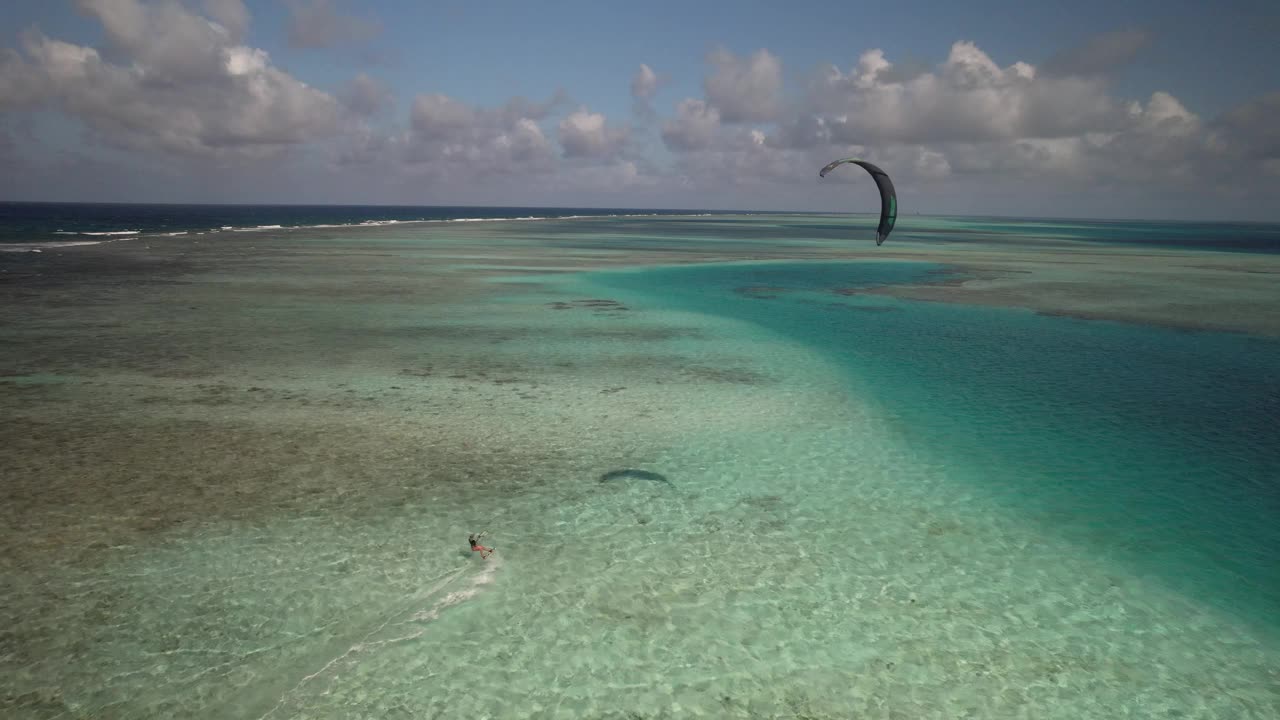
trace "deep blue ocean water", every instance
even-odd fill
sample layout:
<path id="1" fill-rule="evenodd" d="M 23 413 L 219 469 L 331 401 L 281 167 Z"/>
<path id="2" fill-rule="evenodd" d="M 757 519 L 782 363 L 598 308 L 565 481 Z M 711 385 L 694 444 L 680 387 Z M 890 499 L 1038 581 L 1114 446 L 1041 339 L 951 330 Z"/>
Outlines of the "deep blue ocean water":
<path id="1" fill-rule="evenodd" d="M 685 214 L 690 211 L 627 209 L 432 206 L 282 205 L 138 204 L 0 202 L 0 244 L 71 241 L 184 232 L 203 232 L 228 229 L 244 230 L 280 227 L 286 228 L 468 219 L 503 219 L 537 217 Z"/>
<path id="2" fill-rule="evenodd" d="M 909 219 L 902 237 L 912 236 L 926 238 L 937 232 L 936 238 L 956 242 L 970 240 L 1019 244 L 1030 240 L 1086 242 L 1142 247 L 1212 249 L 1225 251 L 1273 253 L 1280 252 L 1280 224 L 1212 221 L 1194 222 L 1160 222 L 1144 220 L 1089 220 L 1046 218 L 1003 218 L 974 216 L 938 218 L 946 225 L 936 232 L 925 223 L 919 229 L 911 227 Z M 905 225 L 900 218 L 899 227 Z"/>
<path id="3" fill-rule="evenodd" d="M 767 224 L 744 212 L 724 211 L 617 208 L 565 208 L 430 206 L 133 204 L 0 202 L 0 244 L 85 241 L 140 235 L 205 232 L 224 229 L 300 228 L 322 226 L 475 219 L 646 216 L 710 214 L 721 215 L 720 222 L 737 223 L 736 236 L 742 241 L 758 236 L 765 241 L 777 237 L 779 230 L 793 229 L 809 236 L 839 240 L 873 237 L 876 218 L 871 215 L 804 213 L 769 213 L 775 221 Z M 1064 242 L 1092 242 L 1143 247 L 1212 249 L 1259 253 L 1280 253 L 1280 223 L 1174 222 L 1056 219 L 1034 219 L 908 215 L 900 217 L 890 242 L 1046 244 Z"/>
<path id="4" fill-rule="evenodd" d="M 887 414 L 900 419 L 901 439 L 916 455 L 948 467 L 948 476 L 1055 533 L 1252 623 L 1280 630 L 1280 341 L 1233 334 L 1184 331 L 1035 314 L 1029 311 L 837 295 L 833 289 L 915 280 L 937 266 L 911 263 L 773 263 L 705 265 L 594 276 L 593 281 L 641 295 L 647 302 L 758 323 L 819 350 L 843 365 L 852 391 L 878 402 Z"/>

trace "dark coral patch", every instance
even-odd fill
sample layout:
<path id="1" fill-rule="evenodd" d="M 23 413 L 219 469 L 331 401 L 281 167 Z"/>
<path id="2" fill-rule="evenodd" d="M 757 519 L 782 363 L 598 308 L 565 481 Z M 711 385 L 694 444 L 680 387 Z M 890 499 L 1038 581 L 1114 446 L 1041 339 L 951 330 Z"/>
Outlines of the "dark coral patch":
<path id="1" fill-rule="evenodd" d="M 778 295 L 789 291 L 789 288 L 768 286 L 742 286 L 733 289 L 734 293 L 740 295 L 756 299 L 776 299 Z"/>
<path id="2" fill-rule="evenodd" d="M 609 312 L 626 311 L 630 309 L 618 301 L 607 299 L 585 299 L 587 300 L 561 301 L 557 301 L 546 304 L 554 310 L 563 310 L 583 308 L 593 310 L 599 312 Z"/>

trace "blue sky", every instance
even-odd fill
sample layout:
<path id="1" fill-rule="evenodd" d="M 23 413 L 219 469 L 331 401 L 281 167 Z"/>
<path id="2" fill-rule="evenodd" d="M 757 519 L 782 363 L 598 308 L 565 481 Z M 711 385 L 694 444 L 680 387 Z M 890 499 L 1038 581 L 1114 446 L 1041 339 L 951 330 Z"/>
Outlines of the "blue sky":
<path id="1" fill-rule="evenodd" d="M 853 176 L 818 183 L 815 170 L 830 157 L 856 153 L 879 162 L 897 179 L 905 210 L 1026 215 L 1280 219 L 1280 56 L 1280 6 L 1273 2 L 890 2 L 465 2 L 302 0 L 11 0 L 0 7 L 0 198 L 131 201 L 326 202 L 867 210 L 875 204 Z"/>

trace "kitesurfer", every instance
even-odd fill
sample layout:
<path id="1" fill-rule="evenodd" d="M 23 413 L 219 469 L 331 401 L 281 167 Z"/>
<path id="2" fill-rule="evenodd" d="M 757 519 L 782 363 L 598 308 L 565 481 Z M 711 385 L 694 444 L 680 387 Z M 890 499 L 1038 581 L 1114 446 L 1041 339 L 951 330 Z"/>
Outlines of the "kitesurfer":
<path id="1" fill-rule="evenodd" d="M 472 552 L 480 552 L 482 559 L 487 559 L 487 557 L 495 552 L 495 548 L 491 548 L 481 545 L 479 541 L 486 534 L 482 532 L 478 534 L 473 533 L 469 535 L 469 542 Z"/>

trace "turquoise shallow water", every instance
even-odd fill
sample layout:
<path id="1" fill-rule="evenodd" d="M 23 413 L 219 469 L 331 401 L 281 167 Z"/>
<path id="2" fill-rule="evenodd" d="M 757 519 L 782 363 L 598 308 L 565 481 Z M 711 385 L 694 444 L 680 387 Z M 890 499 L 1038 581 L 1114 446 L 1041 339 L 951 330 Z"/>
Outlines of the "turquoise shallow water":
<path id="1" fill-rule="evenodd" d="M 0 622 L 0 715 L 28 718 L 688 718 L 1275 718 L 1280 712 L 1275 565 L 1276 342 L 1239 335 L 1180 332 L 1003 310 L 900 301 L 862 291 L 932 275 L 940 265 L 899 262 L 722 263 L 721 259 L 847 251 L 847 232 L 830 218 L 601 219 L 304 233 L 112 244 L 13 257 L 27 279 L 12 286 L 0 394 L 17 422 L 0 425 L 0 465 L 6 466 Z M 714 265 L 565 274 L 567 267 L 688 261 Z M 465 535 L 486 528 L 499 554 L 484 562 L 466 550 Z M 627 467 L 662 473 L 671 483 L 600 477 Z"/>
<path id="2" fill-rule="evenodd" d="M 894 438 L 919 456 L 947 465 L 949 478 L 1099 554 L 1121 560 L 1133 573 L 1156 576 L 1171 586 L 1273 633 L 1280 629 L 1280 431 L 1280 342 L 1223 333 L 1189 332 L 1041 315 L 1030 312 L 836 294 L 837 290 L 909 280 L 935 268 L 909 263 L 723 264 L 596 276 L 599 282 L 686 309 L 753 322 L 800 341 L 838 362 L 855 393 L 874 400 L 893 422 Z"/>

